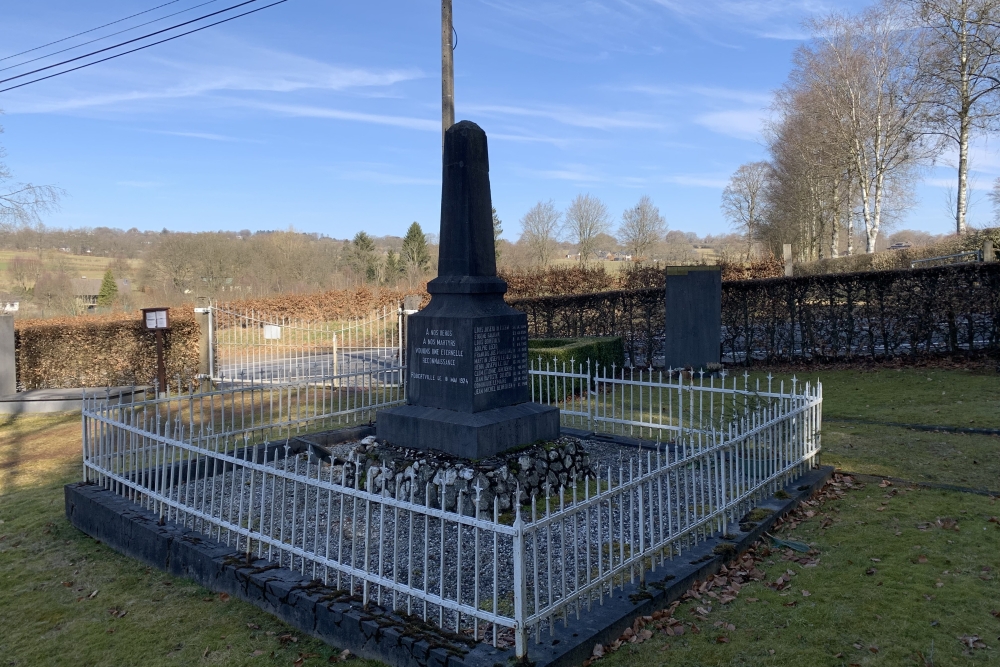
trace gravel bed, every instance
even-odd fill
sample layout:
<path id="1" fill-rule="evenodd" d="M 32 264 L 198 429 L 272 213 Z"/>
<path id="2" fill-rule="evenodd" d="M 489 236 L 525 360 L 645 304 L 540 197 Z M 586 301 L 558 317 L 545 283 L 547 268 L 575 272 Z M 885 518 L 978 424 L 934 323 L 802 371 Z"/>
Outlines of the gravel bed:
<path id="1" fill-rule="evenodd" d="M 282 544 L 278 546 L 251 541 L 194 517 L 170 517 L 230 544 L 235 550 L 250 552 L 323 581 L 326 585 L 366 597 L 377 604 L 416 614 L 445 629 L 469 632 L 474 622 L 468 617 L 372 583 L 365 586 L 361 580 L 293 553 L 300 549 L 347 567 L 371 573 L 488 612 L 496 608 L 503 617 L 513 613 L 513 544 L 511 536 L 414 511 L 391 507 L 282 477 L 281 471 L 338 484 L 344 475 L 339 465 L 318 465 L 306 453 L 266 463 L 275 473 L 254 472 L 242 467 L 174 486 L 173 497 L 213 517 L 270 535 Z M 531 531 L 529 521 L 525 547 L 529 614 L 536 604 L 542 607 L 571 594 L 575 583 L 589 580 L 602 560 L 602 570 L 628 557 L 639 533 L 628 530 L 629 516 L 638 519 L 638 495 L 634 493 L 620 502 L 601 503 L 600 507 Z M 694 468 L 689 476 L 662 486 L 670 501 L 654 530 L 685 525 L 687 509 L 702 500 L 700 495 L 711 471 Z M 603 441 L 587 440 L 581 443 L 590 455 L 592 467 L 603 475 L 636 462 L 644 450 Z M 346 461 L 358 442 L 332 446 L 334 456 Z M 492 627 L 479 623 L 487 641 L 492 639 Z M 645 495 L 647 517 L 653 502 L 652 494 Z M 647 524 L 645 543 L 654 541 Z M 588 605 L 578 600 L 567 612 L 575 614 L 577 604 Z M 513 516 L 500 519 L 509 525 Z M 555 497 L 551 509 L 559 507 Z"/>

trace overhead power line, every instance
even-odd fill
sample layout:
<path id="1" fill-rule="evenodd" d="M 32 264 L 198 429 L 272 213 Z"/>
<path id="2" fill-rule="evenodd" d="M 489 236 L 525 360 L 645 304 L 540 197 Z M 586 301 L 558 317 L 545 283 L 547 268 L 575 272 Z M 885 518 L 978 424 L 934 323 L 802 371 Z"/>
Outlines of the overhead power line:
<path id="1" fill-rule="evenodd" d="M 20 74 L 0 80 L 0 84 L 28 76 L 86 58 L 164 33 L 235 9 L 259 1 L 257 0 L 246 0 L 235 5 L 163 29 L 85 54 Z"/>
<path id="2" fill-rule="evenodd" d="M 97 60 L 90 62 L 65 70 L 41 77 L 6 88 L 0 89 L 0 93 L 5 92 L 74 71 L 81 69 L 125 55 L 176 39 L 220 24 L 228 22 L 247 15 L 252 14 L 288 1 L 289 0 L 277 0 L 276 2 L 224 19 L 155 42 L 141 46 Z M 20 76 L 0 81 L 2 83 L 25 75 L 18 75 Z M 250 0 L 240 4 L 244 5 L 257 0 Z M 103 49 L 95 53 L 99 53 L 109 49 Z M 128 43 L 136 41 L 131 39 Z M 74 60 L 79 60 L 79 58 L 75 58 Z"/>
<path id="3" fill-rule="evenodd" d="M 28 53 L 86 34 L 150 12 L 163 7 L 179 2 L 181 0 L 171 0 L 171 1 L 143 11 L 91 29 L 80 32 L 52 42 L 1 58 L 0 61 L 6 60 L 21 55 Z"/>
<path id="4" fill-rule="evenodd" d="M 188 12 L 200 7 L 220 1 L 218 0 L 207 0 L 209 1 L 152 20 L 75 45 L 56 51 L 29 59 L 13 65 L 9 65 L 0 69 L 0 71 L 4 71 L 22 66 L 43 59 L 85 46 L 127 32 Z M 30 51 L 34 51 L 44 47 L 38 47 Z M 14 56 L 9 56 L 0 60 L 5 60 Z"/>

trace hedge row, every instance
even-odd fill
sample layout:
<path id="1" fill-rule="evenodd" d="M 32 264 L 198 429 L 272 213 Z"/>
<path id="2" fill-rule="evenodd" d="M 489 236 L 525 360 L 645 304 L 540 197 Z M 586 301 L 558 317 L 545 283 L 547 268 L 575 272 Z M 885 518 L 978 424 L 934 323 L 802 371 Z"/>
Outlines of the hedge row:
<path id="1" fill-rule="evenodd" d="M 38 320 L 15 321 L 17 376 L 19 390 L 92 386 L 141 385 L 152 383 L 156 375 L 156 357 L 155 334 L 145 330 L 138 315 L 85 316 Z M 193 381 L 197 372 L 199 353 L 199 330 L 191 307 L 171 308 L 171 329 L 164 334 L 165 362 L 169 385 L 174 385 L 179 377 L 184 387 Z"/>
<path id="2" fill-rule="evenodd" d="M 738 363 L 815 360 L 832 361 L 910 357 L 960 353 L 1000 354 L 1000 262 L 930 268 L 725 282 L 722 288 L 722 358 Z M 530 337 L 622 336 L 628 358 L 638 365 L 655 364 L 663 343 L 665 301 L 662 289 L 608 291 L 595 294 L 510 300 L 510 305 L 528 314 Z"/>

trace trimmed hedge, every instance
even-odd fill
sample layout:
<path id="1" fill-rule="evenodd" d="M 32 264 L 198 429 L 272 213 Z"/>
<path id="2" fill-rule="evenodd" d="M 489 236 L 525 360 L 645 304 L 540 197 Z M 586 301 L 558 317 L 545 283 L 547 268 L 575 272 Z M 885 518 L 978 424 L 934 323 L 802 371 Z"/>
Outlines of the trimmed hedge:
<path id="1" fill-rule="evenodd" d="M 156 375 L 156 357 L 155 334 L 144 329 L 141 318 L 135 315 L 116 314 L 105 316 L 85 316 L 40 320 L 22 320 L 15 323 L 17 378 L 19 389 L 90 387 L 151 384 Z M 199 358 L 199 330 L 191 307 L 171 308 L 171 329 L 164 334 L 164 350 L 167 379 L 172 392 L 178 378 L 185 387 L 196 378 Z"/>
<path id="2" fill-rule="evenodd" d="M 609 374 L 612 367 L 621 368 L 625 363 L 624 348 L 621 337 L 583 337 L 585 338 L 547 339 L 529 339 L 528 344 L 529 360 L 536 364 L 541 357 L 542 367 L 554 361 L 561 370 L 563 363 L 568 369 L 573 363 L 578 369 L 590 359 L 590 371 L 592 376 L 599 368 L 606 369 Z"/>
<path id="3" fill-rule="evenodd" d="M 901 358 L 916 359 L 947 355 L 1000 355 L 1000 262 L 963 264 L 941 267 L 726 282 L 722 283 L 722 356 L 737 364 L 775 363 L 788 361 L 863 362 Z M 620 336 L 630 360 L 637 365 L 654 364 L 663 344 L 665 302 L 663 289 L 641 289 L 579 295 L 509 300 L 509 305 L 528 314 L 528 336 L 545 337 Z"/>

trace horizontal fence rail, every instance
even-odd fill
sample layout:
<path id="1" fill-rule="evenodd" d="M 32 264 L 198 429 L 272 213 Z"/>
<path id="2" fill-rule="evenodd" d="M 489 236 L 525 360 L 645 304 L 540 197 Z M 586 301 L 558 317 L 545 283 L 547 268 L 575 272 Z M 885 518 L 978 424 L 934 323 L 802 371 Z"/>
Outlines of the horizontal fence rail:
<path id="1" fill-rule="evenodd" d="M 760 387 L 719 378 L 594 368 L 572 362 L 567 366 L 539 360 L 532 362 L 530 378 L 534 400 L 561 407 L 563 420 L 599 430 L 652 437 L 659 441 L 653 450 L 623 449 L 621 462 L 601 465 L 505 514 L 478 488 L 460 492 L 444 478 L 425 483 L 402 476 L 374 491 L 381 462 L 320 455 L 306 442 L 309 433 L 371 418 L 377 410 L 403 401 L 400 370 L 370 371 L 368 381 L 233 385 L 204 395 L 191 392 L 145 401 L 87 399 L 83 411 L 84 477 L 170 520 L 220 540 L 248 557 L 262 558 L 322 580 L 338 594 L 419 617 L 438 627 L 526 654 L 529 641 L 549 637 L 555 624 L 597 611 L 605 599 L 740 518 L 764 497 L 818 462 L 823 388 L 806 383 Z"/>

